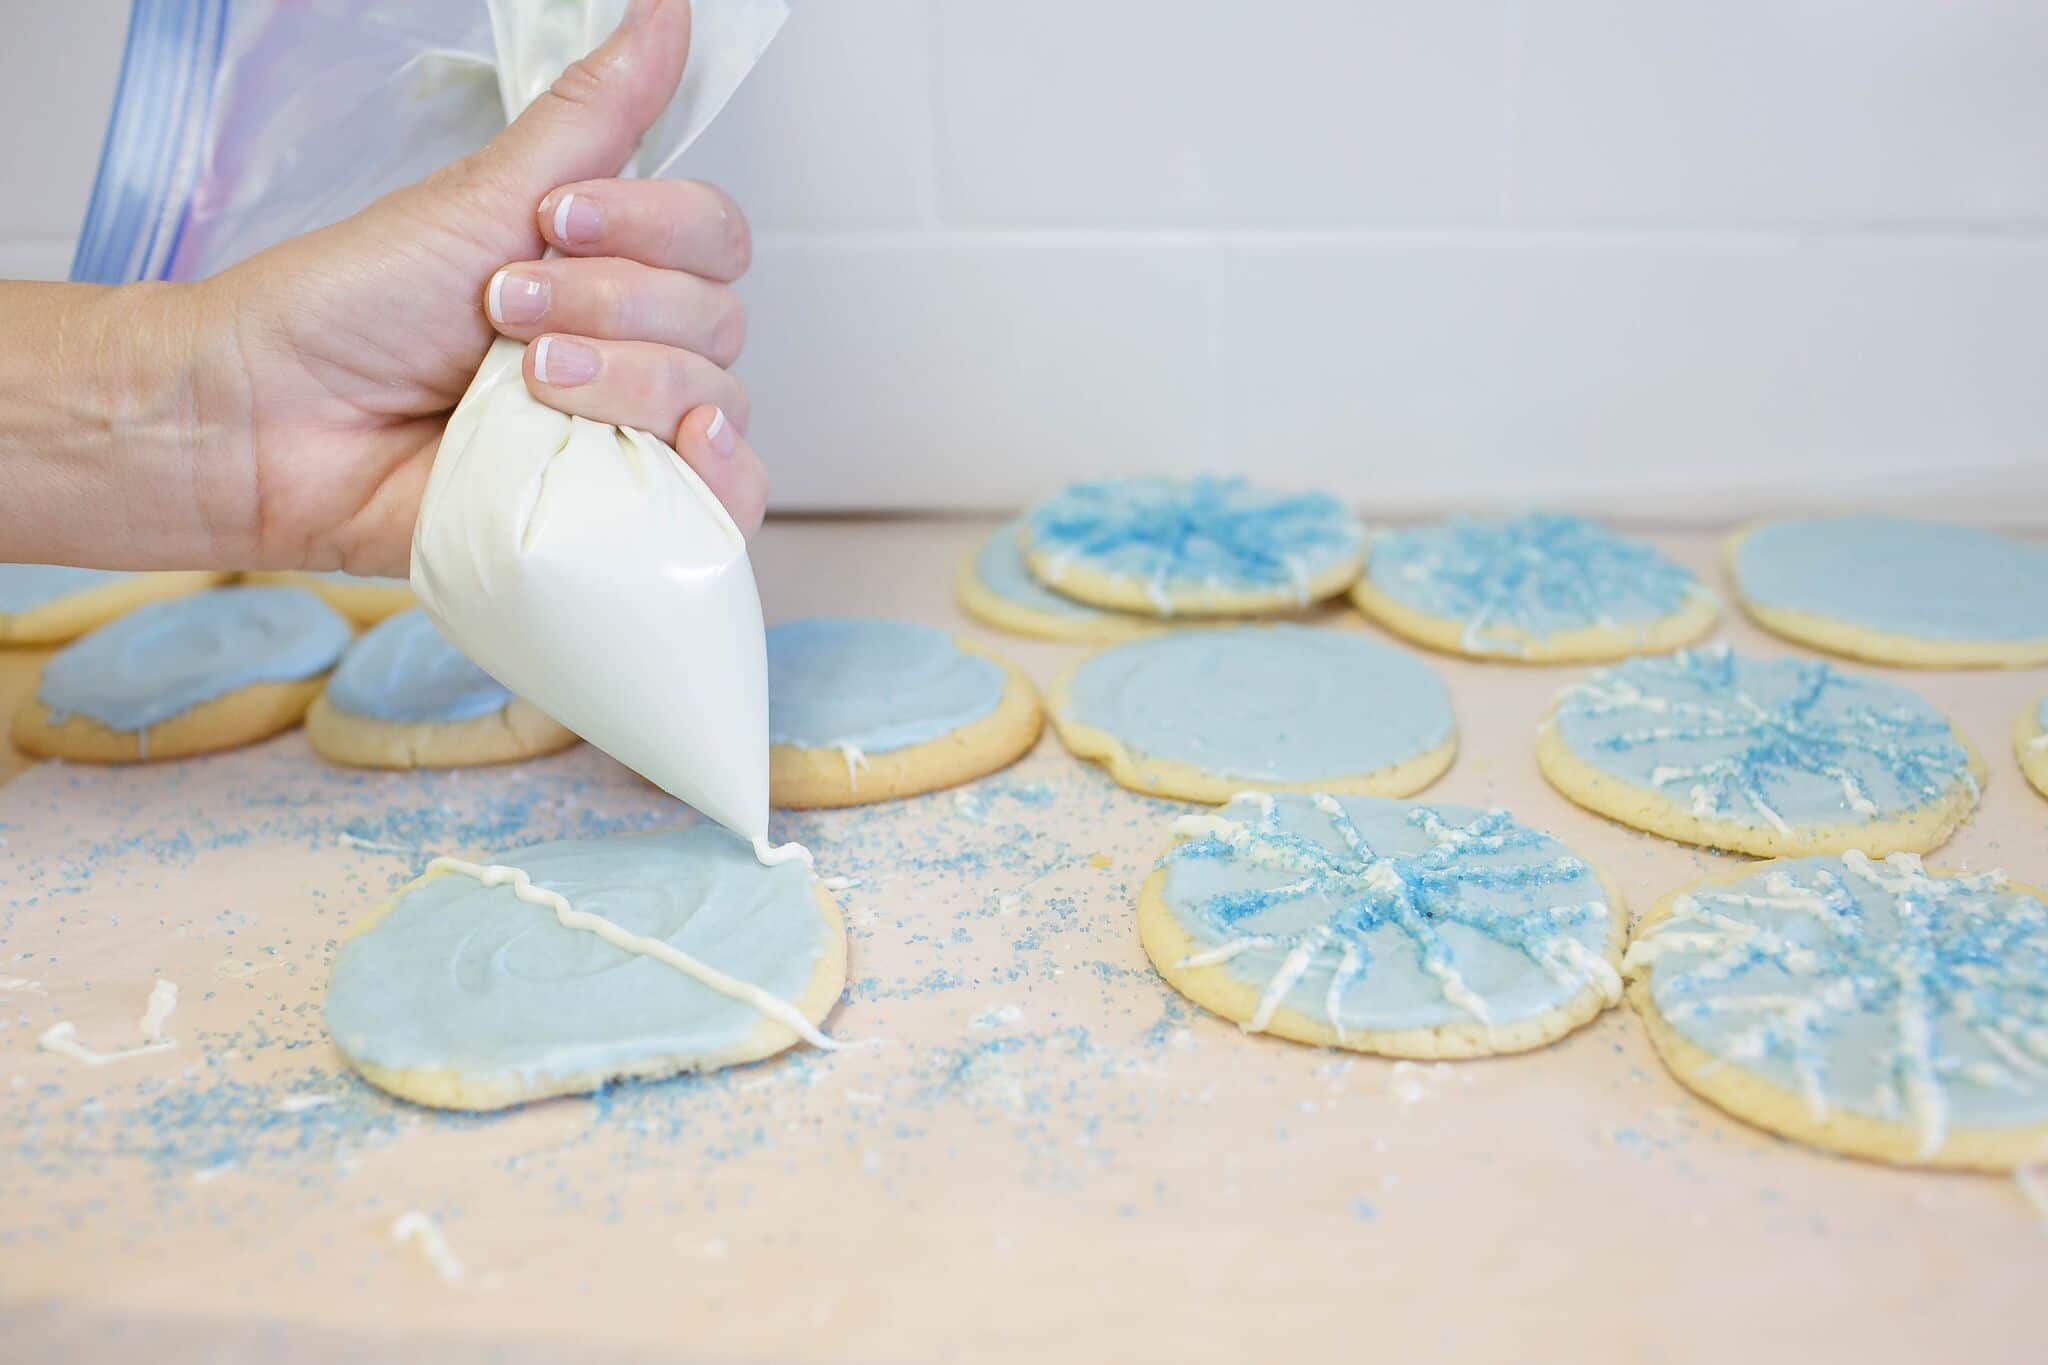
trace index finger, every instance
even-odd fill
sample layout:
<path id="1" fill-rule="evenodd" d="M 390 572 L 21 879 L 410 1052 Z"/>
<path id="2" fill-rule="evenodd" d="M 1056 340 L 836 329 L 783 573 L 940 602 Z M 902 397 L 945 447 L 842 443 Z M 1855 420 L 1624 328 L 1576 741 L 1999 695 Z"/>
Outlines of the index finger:
<path id="1" fill-rule="evenodd" d="M 539 226 L 546 241 L 566 255 L 619 257 L 728 283 L 744 274 L 751 260 L 751 231 L 742 211 L 721 189 L 703 182 L 658 180 L 595 180 L 561 186 L 544 197 L 538 208 Z"/>

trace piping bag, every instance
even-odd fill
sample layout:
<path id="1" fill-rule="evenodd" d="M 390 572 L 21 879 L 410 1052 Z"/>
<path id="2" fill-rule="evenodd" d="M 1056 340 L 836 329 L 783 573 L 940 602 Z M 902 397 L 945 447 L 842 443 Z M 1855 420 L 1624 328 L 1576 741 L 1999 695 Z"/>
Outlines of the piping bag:
<path id="1" fill-rule="evenodd" d="M 769 803 L 766 657 L 762 613 L 743 535 L 701 478 L 660 437 L 557 412 L 529 396 L 522 374 L 524 343 L 497 339 L 449 421 L 425 490 L 412 545 L 411 582 L 430 618 L 457 647 L 508 688 L 667 792 L 751 841 L 763 862 L 805 857 L 797 845 L 773 850 L 766 842 Z M 635 156 L 657 176 L 702 132 L 758 60 L 788 15 L 787 0 L 693 0 L 692 50 L 679 91 Z M 626 0 L 488 0 L 500 95 L 508 122 L 618 24 Z"/>

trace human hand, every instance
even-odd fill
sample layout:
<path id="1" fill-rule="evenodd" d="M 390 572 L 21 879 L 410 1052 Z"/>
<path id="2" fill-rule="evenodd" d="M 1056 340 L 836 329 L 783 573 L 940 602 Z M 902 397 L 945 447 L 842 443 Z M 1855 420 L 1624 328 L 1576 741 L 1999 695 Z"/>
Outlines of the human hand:
<path id="1" fill-rule="evenodd" d="M 672 443 L 748 533 L 759 526 L 767 494 L 766 472 L 744 438 L 750 410 L 745 388 L 729 371 L 745 338 L 745 313 L 730 285 L 749 265 L 750 235 L 741 211 L 720 191 L 702 183 L 611 179 L 673 94 L 687 55 L 691 14 L 684 0 L 636 0 L 619 30 L 479 152 L 329 228 L 280 244 L 200 285 L 201 335 L 226 333 L 234 360 L 195 401 L 230 448 L 197 453 L 197 460 L 222 459 L 211 531 L 223 566 L 335 568 L 404 575 L 419 503 L 444 424 L 496 332 L 529 342 L 525 380 L 537 400 L 568 413 L 651 431 Z M 550 246 L 560 258 L 536 260 Z"/>

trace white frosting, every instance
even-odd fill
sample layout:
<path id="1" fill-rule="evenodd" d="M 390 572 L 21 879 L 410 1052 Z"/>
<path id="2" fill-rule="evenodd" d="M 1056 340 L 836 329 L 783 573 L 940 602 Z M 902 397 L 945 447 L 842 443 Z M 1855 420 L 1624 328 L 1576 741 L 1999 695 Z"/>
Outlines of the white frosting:
<path id="1" fill-rule="evenodd" d="M 426 489 L 413 541 L 411 584 L 442 633 L 501 683 L 665 790 L 764 848 L 768 812 L 767 689 L 763 621 L 743 535 L 701 478 L 658 436 L 563 415 L 532 398 L 523 381 L 521 343 L 499 339 L 451 418 Z M 610 30 L 623 8 L 616 0 L 494 0 L 490 7 L 501 91 L 509 119 Z M 784 0 L 695 0 L 691 67 L 668 116 L 667 160 L 693 140 L 758 58 L 786 14 Z"/>
<path id="2" fill-rule="evenodd" d="M 138 1031 L 144 1040 L 140 1045 L 104 1053 L 78 1040 L 76 1025 L 70 1021 L 60 1021 L 38 1036 L 38 1047 L 95 1068 L 115 1062 L 164 1050 L 175 1046 L 175 1040 L 164 1035 L 163 1025 L 177 1005 L 178 993 L 175 983 L 160 979 L 154 983 L 138 1023 Z"/>

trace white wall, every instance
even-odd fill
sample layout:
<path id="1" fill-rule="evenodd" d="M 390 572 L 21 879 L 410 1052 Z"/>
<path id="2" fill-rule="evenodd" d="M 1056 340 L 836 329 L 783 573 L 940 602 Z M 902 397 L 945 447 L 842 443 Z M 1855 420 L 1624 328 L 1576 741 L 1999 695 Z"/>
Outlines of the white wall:
<path id="1" fill-rule="evenodd" d="M 1204 467 L 1334 487 L 1386 513 L 1545 499 L 1681 520 L 1826 500 L 1887 501 L 2048 524 L 2048 0 L 1030 0 L 799 0 L 798 16 L 687 169 L 733 189 L 758 228 L 748 375 L 783 509 L 1014 505 L 1067 478 L 1110 470 Z M 35 7 L 0 61 L 0 163 L 16 192 L 0 232 L 0 269 L 61 274 L 89 182 L 122 26 L 118 0 Z"/>

